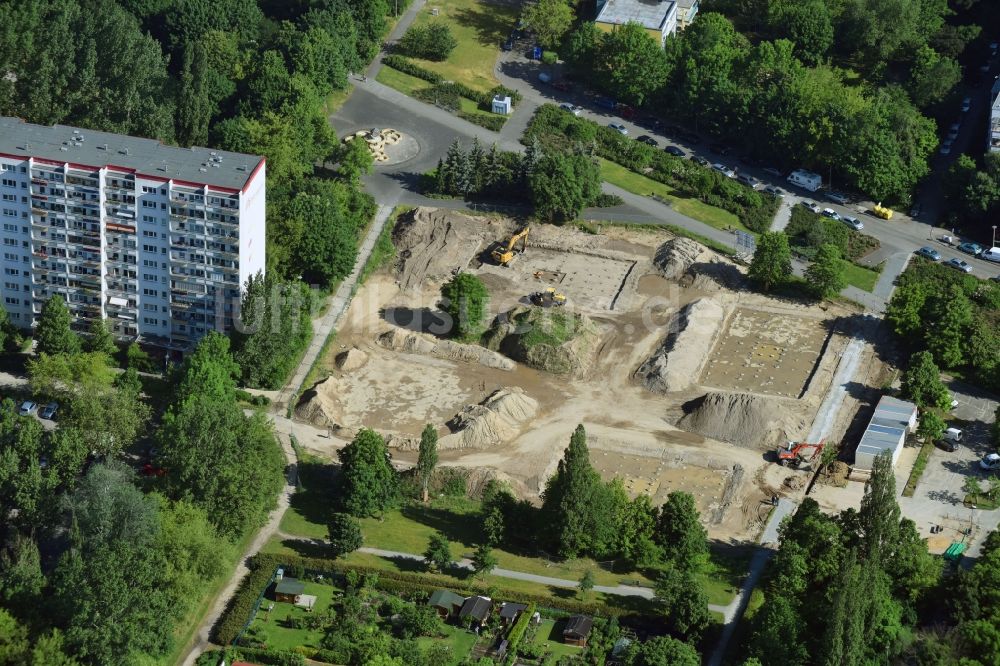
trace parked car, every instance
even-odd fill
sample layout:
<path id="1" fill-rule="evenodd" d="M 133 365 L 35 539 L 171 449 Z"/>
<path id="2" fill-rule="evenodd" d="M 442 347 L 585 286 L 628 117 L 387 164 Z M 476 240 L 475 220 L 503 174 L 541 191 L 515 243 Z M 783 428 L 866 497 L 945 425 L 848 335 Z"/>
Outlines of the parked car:
<path id="1" fill-rule="evenodd" d="M 944 265 L 967 273 L 971 273 L 973 269 L 971 265 L 964 261 L 956 258 L 954 258 L 945 262 Z"/>
<path id="2" fill-rule="evenodd" d="M 910 218 L 917 218 L 921 214 L 922 208 L 921 203 L 914 203 L 910 210 Z"/>
<path id="3" fill-rule="evenodd" d="M 40 418 L 45 419 L 51 420 L 55 415 L 58 409 L 59 405 L 55 402 L 51 402 L 42 409 L 39 414 Z"/>
<path id="4" fill-rule="evenodd" d="M 564 92 L 572 92 L 572 85 L 565 81 L 557 81 L 552 84 L 552 87 L 557 90 Z"/>
<path id="5" fill-rule="evenodd" d="M 809 210 L 814 213 L 820 214 L 822 209 L 817 203 L 804 200 L 803 199 L 800 203 Z"/>
<path id="6" fill-rule="evenodd" d="M 944 451 L 951 453 L 957 452 L 961 447 L 959 443 L 955 441 L 948 439 L 940 439 L 935 442 L 936 446 Z"/>
<path id="7" fill-rule="evenodd" d="M 618 104 L 615 109 L 616 113 L 626 119 L 633 119 L 637 113 L 634 108 L 625 104 Z"/>
<path id="8" fill-rule="evenodd" d="M 996 453 L 990 453 L 982 458 L 979 463 L 980 468 L 987 471 L 992 470 L 1000 469 L 1000 454 Z"/>
<path id="9" fill-rule="evenodd" d="M 573 114 L 575 116 L 579 116 L 583 110 L 582 107 L 578 106 L 568 103 L 560 103 L 559 108 L 563 110 Z"/>
<path id="10" fill-rule="evenodd" d="M 698 135 L 692 132 L 685 130 L 681 130 L 677 135 L 679 139 L 683 141 L 692 145 L 696 145 L 700 143 L 701 139 Z"/>
<path id="11" fill-rule="evenodd" d="M 971 107 L 971 97 L 965 97 L 962 102 L 961 109 L 963 113 L 968 112 Z"/>
<path id="12" fill-rule="evenodd" d="M 840 214 L 830 208 L 824 208 L 821 212 L 822 216 L 835 220 L 840 220 L 841 218 Z"/>
<path id="13" fill-rule="evenodd" d="M 957 245 L 959 241 L 957 238 L 949 235 L 941 235 L 937 240 L 942 243 L 951 246 Z"/>
<path id="14" fill-rule="evenodd" d="M 843 193 L 834 191 L 829 191 L 824 194 L 826 199 L 842 205 L 845 205 L 849 203 L 849 199 L 847 195 Z"/>
<path id="15" fill-rule="evenodd" d="M 652 147 L 658 148 L 659 146 L 658 142 L 653 138 L 647 135 L 640 135 L 636 140 Z"/>
<path id="16" fill-rule="evenodd" d="M 785 194 L 781 189 L 776 186 L 770 185 L 766 185 L 762 191 L 775 197 L 780 198 L 784 198 Z"/>
<path id="17" fill-rule="evenodd" d="M 25 400 L 21 405 L 19 411 L 19 415 L 26 416 L 34 413 L 38 406 L 35 402 L 29 400 Z"/>
<path id="18" fill-rule="evenodd" d="M 975 243 L 965 242 L 958 245 L 957 248 L 960 251 L 974 256 L 978 256 L 983 253 L 983 248 L 979 245 Z"/>
<path id="19" fill-rule="evenodd" d="M 628 135 L 628 130 L 623 124 L 617 123 L 609 123 L 608 126 L 623 135 Z"/>
<path id="20" fill-rule="evenodd" d="M 669 154 L 681 158 L 685 157 L 686 153 L 681 149 L 676 146 L 668 145 L 664 150 Z"/>
<path id="21" fill-rule="evenodd" d="M 699 155 L 690 155 L 690 160 L 702 166 L 709 166 L 710 164 L 709 160 Z"/>
<path id="22" fill-rule="evenodd" d="M 951 142 L 957 139 L 960 132 L 960 124 L 956 122 L 951 124 L 948 131 L 947 137 Z"/>
<path id="23" fill-rule="evenodd" d="M 952 144 L 952 140 L 945 140 L 941 145 L 939 152 L 942 155 L 949 155 L 951 151 Z"/>
<path id="24" fill-rule="evenodd" d="M 614 110 L 618 102 L 610 98 L 604 97 L 598 97 L 595 101 L 597 105 L 603 108 Z"/>
<path id="25" fill-rule="evenodd" d="M 513 47 L 513 42 L 509 39 L 502 44 L 502 50 L 506 52 L 512 51 Z"/>
<path id="26" fill-rule="evenodd" d="M 712 165 L 712 169 L 730 178 L 736 178 L 736 172 L 732 169 L 720 163 L 716 163 Z"/>
<path id="27" fill-rule="evenodd" d="M 713 153 L 724 156 L 729 155 L 731 151 L 728 147 L 722 144 L 718 143 L 713 143 L 709 145 L 709 150 Z"/>
<path id="28" fill-rule="evenodd" d="M 840 220 L 845 224 L 856 231 L 860 231 L 864 229 L 864 224 L 856 217 L 850 216 L 841 216 Z"/>
<path id="29" fill-rule="evenodd" d="M 940 253 L 928 246 L 925 246 L 918 249 L 915 253 L 916 254 L 932 261 L 939 261 L 941 258 Z"/>
<path id="30" fill-rule="evenodd" d="M 741 183 L 750 187 L 755 190 L 760 188 L 762 185 L 761 181 L 750 175 L 745 173 L 738 174 L 737 180 Z"/>
<path id="31" fill-rule="evenodd" d="M 764 167 L 763 172 L 776 177 L 781 177 L 783 174 L 781 170 L 775 167 Z"/>

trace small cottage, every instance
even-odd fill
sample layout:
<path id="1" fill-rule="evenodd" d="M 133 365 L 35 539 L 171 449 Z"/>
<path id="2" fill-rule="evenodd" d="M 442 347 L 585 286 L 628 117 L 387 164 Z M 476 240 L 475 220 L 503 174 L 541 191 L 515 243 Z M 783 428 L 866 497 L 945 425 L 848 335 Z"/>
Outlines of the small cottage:
<path id="1" fill-rule="evenodd" d="M 433 608 L 440 618 L 445 620 L 458 612 L 462 607 L 465 602 L 465 598 L 455 593 L 448 590 L 439 589 L 434 591 L 431 595 L 428 601 L 428 605 Z"/>
<path id="2" fill-rule="evenodd" d="M 568 618 L 565 626 L 563 630 L 563 642 L 570 645 L 575 645 L 581 647 L 586 647 L 589 634 L 593 627 L 593 621 L 591 617 L 580 615 L 575 615 Z"/>
<path id="3" fill-rule="evenodd" d="M 492 607 L 492 601 L 489 597 L 474 596 L 466 599 L 459 612 L 459 618 L 464 622 L 474 625 L 483 625 L 488 617 Z"/>
<path id="4" fill-rule="evenodd" d="M 510 602 L 504 602 L 501 606 L 499 615 L 504 625 L 510 625 L 516 620 L 520 613 L 524 611 L 527 607 L 525 604 Z"/>
<path id="5" fill-rule="evenodd" d="M 304 583 L 294 578 L 283 577 L 276 582 L 274 593 L 275 600 L 279 602 L 293 603 L 297 603 L 304 590 Z"/>

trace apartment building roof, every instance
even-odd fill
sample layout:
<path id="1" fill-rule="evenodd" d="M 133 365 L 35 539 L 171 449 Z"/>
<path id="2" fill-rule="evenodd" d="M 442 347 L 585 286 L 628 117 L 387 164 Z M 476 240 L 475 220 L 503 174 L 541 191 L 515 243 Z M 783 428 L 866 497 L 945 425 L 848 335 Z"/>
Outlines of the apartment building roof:
<path id="1" fill-rule="evenodd" d="M 166 145 L 157 140 L 130 136 L 62 125 L 46 126 L 29 123 L 19 118 L 0 117 L 0 153 L 21 157 L 29 157 L 76 164 L 97 168 L 112 166 L 123 168 L 149 178 L 180 181 L 237 191 L 244 187 L 264 161 L 264 157 L 199 147 L 183 148 Z"/>
<path id="2" fill-rule="evenodd" d="M 630 22 L 637 23 L 650 30 L 662 30 L 676 3 L 672 0 L 607 0 L 597 17 L 595 22 L 616 25 L 623 25 Z"/>

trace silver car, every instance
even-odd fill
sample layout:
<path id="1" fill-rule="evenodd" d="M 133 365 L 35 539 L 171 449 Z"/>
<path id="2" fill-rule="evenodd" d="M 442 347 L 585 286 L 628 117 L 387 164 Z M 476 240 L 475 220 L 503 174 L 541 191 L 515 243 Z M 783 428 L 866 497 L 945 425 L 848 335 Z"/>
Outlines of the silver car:
<path id="1" fill-rule="evenodd" d="M 841 221 L 848 226 L 857 231 L 860 231 L 864 229 L 864 225 L 857 217 L 849 216 L 841 216 L 840 221 Z"/>
<path id="2" fill-rule="evenodd" d="M 966 273 L 971 273 L 973 269 L 972 266 L 963 260 L 955 258 L 953 258 L 944 263 L 944 265 Z"/>
<path id="3" fill-rule="evenodd" d="M 847 204 L 850 201 L 847 195 L 843 193 L 834 191 L 829 192 L 825 193 L 825 198 L 836 203 L 843 205 Z"/>

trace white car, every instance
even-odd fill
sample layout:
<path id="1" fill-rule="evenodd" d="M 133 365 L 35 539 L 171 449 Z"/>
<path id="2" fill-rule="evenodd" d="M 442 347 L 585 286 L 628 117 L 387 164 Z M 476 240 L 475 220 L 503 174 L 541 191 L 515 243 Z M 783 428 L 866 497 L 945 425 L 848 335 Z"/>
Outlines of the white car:
<path id="1" fill-rule="evenodd" d="M 971 97 L 965 97 L 962 102 L 961 109 L 963 113 L 968 112 L 971 107 Z"/>
<path id="2" fill-rule="evenodd" d="M 575 106 L 569 103 L 560 103 L 559 108 L 563 110 L 573 114 L 575 116 L 579 116 L 583 109 L 579 106 Z"/>
<path id="3" fill-rule="evenodd" d="M 960 123 L 951 123 L 947 136 L 949 141 L 953 141 L 957 139 L 959 135 L 960 131 Z"/>
<path id="4" fill-rule="evenodd" d="M 939 152 L 942 155 L 949 155 L 951 151 L 952 144 L 952 140 L 945 140 L 941 145 Z"/>
<path id="5" fill-rule="evenodd" d="M 858 218 L 851 216 L 842 216 L 840 219 L 843 223 L 855 230 L 860 231 L 864 229 L 864 224 Z"/>
<path id="6" fill-rule="evenodd" d="M 613 129 L 623 135 L 628 135 L 628 130 L 623 124 L 617 123 L 609 123 L 609 128 Z"/>
<path id="7" fill-rule="evenodd" d="M 736 172 L 732 169 L 720 163 L 716 163 L 712 165 L 712 169 L 716 170 L 729 178 L 736 178 Z"/>
<path id="8" fill-rule="evenodd" d="M 809 210 L 814 213 L 819 214 L 822 209 L 817 203 L 803 200 L 800 203 Z"/>
<path id="9" fill-rule="evenodd" d="M 979 463 L 980 468 L 984 470 L 993 470 L 1000 469 L 1000 454 L 994 453 L 990 453 L 982 458 Z"/>
<path id="10" fill-rule="evenodd" d="M 849 199 L 847 195 L 843 193 L 834 191 L 830 191 L 825 193 L 825 197 L 829 200 L 833 201 L 839 204 L 844 205 L 848 203 Z"/>
<path id="11" fill-rule="evenodd" d="M 821 213 L 825 217 L 835 220 L 840 220 L 841 216 L 837 212 L 830 208 L 824 208 Z"/>

